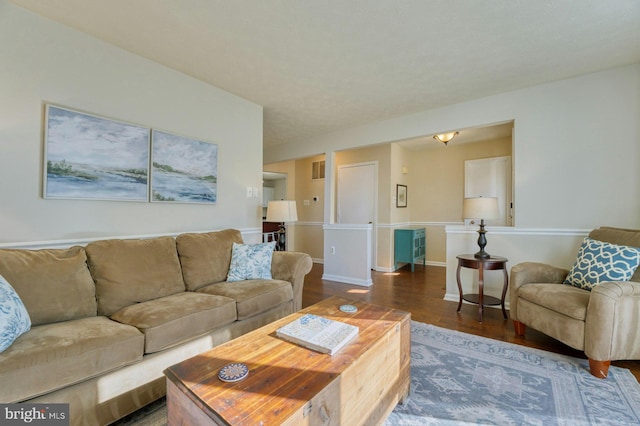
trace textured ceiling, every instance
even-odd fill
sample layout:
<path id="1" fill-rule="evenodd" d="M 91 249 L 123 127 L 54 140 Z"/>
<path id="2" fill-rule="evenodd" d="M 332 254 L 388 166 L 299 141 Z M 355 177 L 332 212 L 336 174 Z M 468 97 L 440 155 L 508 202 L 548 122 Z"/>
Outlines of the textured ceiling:
<path id="1" fill-rule="evenodd" d="M 264 106 L 264 146 L 304 141 L 310 137 L 362 124 L 622 65 L 640 62 L 640 1 L 636 0 L 402 0 L 333 0 L 313 1 L 291 0 L 12 0 L 15 4 Z"/>

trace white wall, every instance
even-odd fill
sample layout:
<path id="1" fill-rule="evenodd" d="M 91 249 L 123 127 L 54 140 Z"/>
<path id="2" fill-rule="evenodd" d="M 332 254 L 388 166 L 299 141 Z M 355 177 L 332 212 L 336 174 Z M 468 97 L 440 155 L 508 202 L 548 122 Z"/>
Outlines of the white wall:
<path id="1" fill-rule="evenodd" d="M 372 224 L 325 224 L 323 228 L 324 232 L 324 268 L 323 279 L 364 286 L 369 286 L 373 284 L 371 276 L 372 261 L 370 251 L 366 248 L 371 247 L 372 231 Z"/>
<path id="2" fill-rule="evenodd" d="M 640 64 L 628 66 L 502 94 L 361 126 L 293 144 L 277 146 L 265 151 L 266 163 L 315 154 L 433 134 L 446 129 L 460 129 L 515 120 L 513 157 L 515 170 L 514 185 L 515 226 L 529 228 L 592 228 L 604 224 L 628 227 L 640 227 L 640 114 Z"/>
<path id="3" fill-rule="evenodd" d="M 247 187 L 261 188 L 262 172 L 262 107 L 56 23 L 0 0 L 0 243 L 122 235 L 139 235 L 225 228 L 229 227 L 260 230 L 260 195 L 247 199 Z M 216 205 L 209 205 L 42 199 L 43 123 L 43 103 L 52 103 L 95 114 L 212 142 L 218 144 L 218 199 Z"/>

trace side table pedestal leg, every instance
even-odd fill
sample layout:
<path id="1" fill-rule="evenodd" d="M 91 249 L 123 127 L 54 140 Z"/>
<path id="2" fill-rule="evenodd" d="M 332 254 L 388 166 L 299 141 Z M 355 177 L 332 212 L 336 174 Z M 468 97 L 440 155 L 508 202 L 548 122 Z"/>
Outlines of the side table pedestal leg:
<path id="1" fill-rule="evenodd" d="M 457 287 L 458 285 L 459 295 L 459 303 L 457 308 L 457 312 L 460 312 L 463 300 L 462 286 L 461 285 L 460 275 L 461 265 L 459 261 L 459 263 L 456 271 Z"/>
<path id="2" fill-rule="evenodd" d="M 504 318 L 504 319 L 508 319 L 508 318 L 505 307 L 505 299 L 508 287 L 508 274 L 506 268 L 506 264 L 503 269 L 504 279 L 504 283 L 502 295 L 501 300 L 501 305 Z"/>
<path id="3" fill-rule="evenodd" d="M 479 317 L 479 322 L 482 323 L 483 321 L 483 306 L 484 308 L 483 301 L 483 286 L 484 282 L 483 271 L 483 265 L 484 264 L 480 263 L 478 271 L 479 272 L 478 277 L 479 277 L 478 284 L 479 289 L 478 300 L 478 306 L 479 304 L 478 310 L 479 314 L 478 319 Z"/>

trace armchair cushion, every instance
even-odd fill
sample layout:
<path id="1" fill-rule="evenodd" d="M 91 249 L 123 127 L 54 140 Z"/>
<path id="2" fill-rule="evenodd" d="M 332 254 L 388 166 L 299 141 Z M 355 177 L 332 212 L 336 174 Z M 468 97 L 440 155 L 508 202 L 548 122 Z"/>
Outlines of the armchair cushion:
<path id="1" fill-rule="evenodd" d="M 640 249 L 628 246 L 613 244 L 586 237 L 579 249 L 577 259 L 563 283 L 591 291 L 598 283 L 610 281 L 629 281 L 640 263 Z"/>
<path id="2" fill-rule="evenodd" d="M 587 308 L 589 301 L 590 292 L 578 288 L 549 283 L 539 283 L 520 286 L 518 293 L 518 297 L 545 308 L 577 320 L 584 321 L 586 317 Z"/>

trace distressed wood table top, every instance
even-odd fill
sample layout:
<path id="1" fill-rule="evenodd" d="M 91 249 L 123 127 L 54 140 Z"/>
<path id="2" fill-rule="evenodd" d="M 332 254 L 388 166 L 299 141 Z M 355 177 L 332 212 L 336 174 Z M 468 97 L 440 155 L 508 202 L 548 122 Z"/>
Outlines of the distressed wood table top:
<path id="1" fill-rule="evenodd" d="M 169 414 L 169 424 L 183 424 L 190 421 L 210 420 L 210 424 L 304 424 L 315 423 L 314 418 L 322 423 L 335 424 L 351 421 L 355 424 L 384 419 L 398 402 L 408 394 L 410 377 L 410 314 L 403 311 L 332 297 L 164 370 L 168 380 L 167 402 Z M 310 313 L 351 324 L 359 327 L 359 335 L 333 356 L 317 352 L 275 337 L 275 330 L 306 313 Z M 241 381 L 233 383 L 222 382 L 217 376 L 220 369 L 226 365 L 240 362 L 249 366 L 249 375 Z M 359 309 L 354 313 L 343 313 L 339 308 L 342 304 L 354 305 Z"/>

